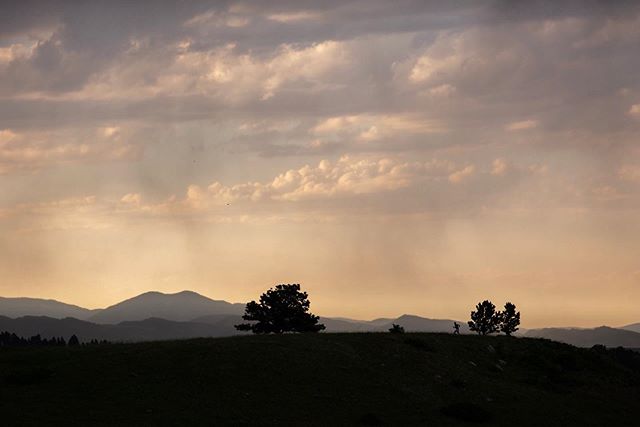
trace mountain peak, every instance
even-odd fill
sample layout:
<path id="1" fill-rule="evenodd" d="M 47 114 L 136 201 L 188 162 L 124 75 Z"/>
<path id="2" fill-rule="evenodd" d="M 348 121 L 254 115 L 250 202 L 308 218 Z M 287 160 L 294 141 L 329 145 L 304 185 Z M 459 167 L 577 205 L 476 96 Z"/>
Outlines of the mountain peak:
<path id="1" fill-rule="evenodd" d="M 207 297 L 194 291 L 188 290 L 183 290 L 178 292 L 172 293 L 168 293 L 157 291 L 148 291 L 140 294 L 125 301 L 134 299 L 147 298 L 149 297 L 154 298 L 160 298 L 183 297 L 196 297 L 211 300 Z"/>
<path id="2" fill-rule="evenodd" d="M 130 298 L 130 299 L 143 297 L 148 296 L 167 295 L 163 293 L 158 291 L 146 291 L 148 292 L 144 292 L 134 297 Z"/>
<path id="3" fill-rule="evenodd" d="M 419 319 L 430 320 L 430 319 L 422 317 L 415 315 L 407 314 L 403 314 L 396 319 L 396 320 L 400 321 L 403 320 L 414 320 Z"/>
<path id="4" fill-rule="evenodd" d="M 144 293 L 111 306 L 90 318 L 90 320 L 99 323 L 118 323 L 128 320 L 142 320 L 154 317 L 175 321 L 188 321 L 194 318 L 204 316 L 216 314 L 241 314 L 245 305 L 214 300 L 190 290 L 184 290 L 176 293 L 165 293 L 154 291 Z"/>

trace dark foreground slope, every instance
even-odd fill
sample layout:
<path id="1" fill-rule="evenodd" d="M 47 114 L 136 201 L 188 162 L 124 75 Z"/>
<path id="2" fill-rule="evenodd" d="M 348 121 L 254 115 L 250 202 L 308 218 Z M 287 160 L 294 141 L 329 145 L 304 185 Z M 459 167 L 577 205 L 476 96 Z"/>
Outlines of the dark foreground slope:
<path id="1" fill-rule="evenodd" d="M 0 409 L 4 425 L 392 425 L 464 425 L 471 422 L 502 426 L 578 425 L 583 426 L 640 425 L 640 355 L 626 351 L 595 351 L 538 339 L 420 334 L 320 334 L 312 335 L 254 336 L 151 343 L 101 345 L 65 348 L 0 349 Z"/>

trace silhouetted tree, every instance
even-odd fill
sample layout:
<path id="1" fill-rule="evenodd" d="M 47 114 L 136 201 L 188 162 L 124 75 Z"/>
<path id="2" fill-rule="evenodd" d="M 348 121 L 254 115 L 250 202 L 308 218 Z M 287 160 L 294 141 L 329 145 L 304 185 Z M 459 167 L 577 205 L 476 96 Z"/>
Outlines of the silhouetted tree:
<path id="1" fill-rule="evenodd" d="M 74 334 L 69 338 L 68 343 L 69 346 L 75 346 L 79 345 L 79 341 L 76 335 Z"/>
<path id="2" fill-rule="evenodd" d="M 236 329 L 244 331 L 251 331 L 256 334 L 265 333 L 302 332 L 316 332 L 326 329 L 324 325 L 318 323 L 319 317 L 308 312 L 310 303 L 306 292 L 300 292 L 300 284 L 280 284 L 260 296 L 260 302 L 251 301 L 247 303 L 243 317 L 244 320 L 257 323 L 246 323 L 235 325 Z"/>
<path id="3" fill-rule="evenodd" d="M 404 327 L 400 325 L 394 324 L 392 324 L 392 326 L 389 330 L 390 333 L 404 333 L 405 331 Z"/>
<path id="4" fill-rule="evenodd" d="M 500 320 L 500 331 L 504 333 L 508 336 L 517 331 L 520 323 L 520 312 L 516 312 L 516 306 L 510 302 L 507 302 L 504 307 L 504 311 L 501 313 Z"/>
<path id="5" fill-rule="evenodd" d="M 498 332 L 501 321 L 501 313 L 495 311 L 495 305 L 489 301 L 486 300 L 476 305 L 476 310 L 471 312 L 471 319 L 468 323 L 470 330 L 476 332 L 480 335 L 485 335 Z"/>
<path id="6" fill-rule="evenodd" d="M 65 345 L 65 342 L 63 338 L 52 337 L 48 339 L 46 338 L 42 338 L 40 334 L 26 338 L 18 336 L 14 333 L 6 332 L 0 332 L 0 347 L 33 347 L 56 346 Z"/>

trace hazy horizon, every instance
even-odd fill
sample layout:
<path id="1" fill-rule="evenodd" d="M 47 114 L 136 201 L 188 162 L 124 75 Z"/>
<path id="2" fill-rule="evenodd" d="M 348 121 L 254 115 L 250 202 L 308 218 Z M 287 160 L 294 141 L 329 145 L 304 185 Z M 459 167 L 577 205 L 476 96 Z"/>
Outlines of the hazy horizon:
<path id="1" fill-rule="evenodd" d="M 67 301 L 63 301 L 52 298 L 32 296 L 19 296 L 9 297 L 0 295 L 0 297 L 9 298 L 22 298 L 39 299 L 58 302 L 91 310 L 99 310 L 106 309 L 128 300 L 150 293 L 159 293 L 169 296 L 180 294 L 186 292 L 194 292 L 199 295 L 215 301 L 223 301 L 232 304 L 245 304 L 249 301 L 233 301 L 227 300 L 221 297 L 214 297 L 196 292 L 188 289 L 172 292 L 162 292 L 154 290 L 150 290 L 134 295 L 125 298 L 103 306 L 87 306 Z M 362 318 L 351 317 L 338 314 L 330 314 L 315 312 L 311 306 L 313 312 L 323 318 L 344 319 L 362 321 L 371 321 L 385 318 L 390 319 L 396 319 L 405 315 L 429 318 L 436 320 L 441 319 L 447 319 L 460 321 L 466 323 L 469 317 L 469 315 L 459 317 L 446 315 L 438 317 L 431 316 L 427 313 L 420 314 L 409 312 L 401 312 L 391 313 L 385 316 L 377 316 Z M 602 326 L 617 328 L 630 325 L 630 324 L 607 324 L 580 326 L 569 324 L 552 324 L 530 325 L 525 322 L 521 328 L 527 329 L 544 328 L 594 328 Z M 501 302 L 495 302 L 497 309 L 501 309 L 503 305 Z M 253 300 L 258 300 L 260 296 L 256 296 Z M 468 310 L 475 309 L 475 305 Z M 640 322 L 632 322 L 631 324 L 640 323 Z M 30 315 L 26 311 L 24 315 Z"/>
<path id="2" fill-rule="evenodd" d="M 89 308 L 102 308 L 147 291 L 177 292 L 189 289 L 214 299 L 246 303 L 277 283 L 300 283 L 310 296 L 312 311 L 321 315 L 368 319 L 409 313 L 426 317 L 466 319 L 477 302 L 488 298 L 500 307 L 508 300 L 519 306 L 524 327 L 624 325 L 639 322 L 640 254 L 640 80 L 640 4 L 632 2 L 567 1 L 441 3 L 416 1 L 315 1 L 125 2 L 30 0 L 3 7 L 0 26 L 0 296 L 48 298 Z"/>

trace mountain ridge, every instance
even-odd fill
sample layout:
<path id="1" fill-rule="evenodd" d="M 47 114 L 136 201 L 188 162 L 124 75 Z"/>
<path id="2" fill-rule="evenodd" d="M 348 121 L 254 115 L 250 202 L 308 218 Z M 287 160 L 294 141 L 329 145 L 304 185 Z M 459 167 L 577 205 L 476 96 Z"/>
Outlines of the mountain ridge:
<path id="1" fill-rule="evenodd" d="M 58 318 L 73 317 L 80 319 L 85 319 L 100 311 L 102 309 L 88 309 L 77 305 L 65 303 L 54 299 L 48 299 L 28 297 L 0 297 L 0 315 L 5 315 L 9 317 L 20 317 L 26 315 L 32 315 L 34 316 L 45 315 Z"/>
<path id="2" fill-rule="evenodd" d="M 239 334 L 233 326 L 241 322 L 245 304 L 212 299 L 190 290 L 185 290 L 173 293 L 165 293 L 157 291 L 148 291 L 102 309 L 89 309 L 55 300 L 24 297 L 8 298 L 0 297 L 0 329 L 24 335 L 63 336 L 67 337 L 74 333 L 84 339 L 106 339 L 116 341 L 125 341 L 192 338 L 197 337 L 219 337 Z M 583 347 L 589 347 L 596 344 L 640 348 L 640 322 L 617 328 L 603 326 L 595 328 L 564 328 L 558 327 L 527 329 L 522 328 L 516 335 L 529 337 L 546 338 Z M 467 322 L 453 319 L 434 319 L 405 313 L 395 318 L 378 318 L 370 320 L 361 320 L 338 317 L 320 317 L 320 322 L 325 324 L 327 332 L 386 332 L 394 323 L 403 326 L 407 332 L 435 332 L 452 333 L 454 321 L 460 324 L 461 333 L 470 333 Z"/>
<path id="3" fill-rule="evenodd" d="M 222 300 L 214 300 L 193 291 L 184 290 L 176 293 L 164 293 L 156 291 L 149 291 L 112 305 L 86 319 L 96 323 L 115 324 L 123 321 L 136 320 L 142 320 L 152 317 L 156 317 L 176 321 L 188 321 L 196 317 L 212 314 L 241 314 L 244 310 L 244 304 L 232 303 Z"/>
<path id="4" fill-rule="evenodd" d="M 636 323 L 635 323 L 623 326 L 621 329 L 627 330 L 640 333 L 640 322 Z"/>
<path id="5" fill-rule="evenodd" d="M 604 345 L 608 347 L 617 347 L 640 348 L 640 333 L 628 330 L 603 326 L 589 329 L 569 328 L 545 328 L 528 330 L 524 335 L 525 337 L 540 338 L 544 338 L 566 343 L 581 347 L 591 347 L 595 345 Z"/>

